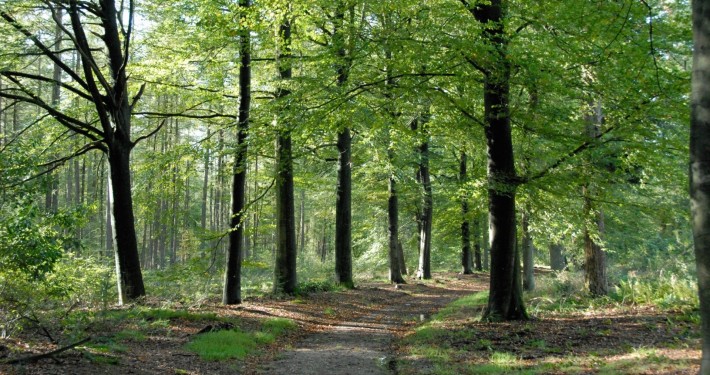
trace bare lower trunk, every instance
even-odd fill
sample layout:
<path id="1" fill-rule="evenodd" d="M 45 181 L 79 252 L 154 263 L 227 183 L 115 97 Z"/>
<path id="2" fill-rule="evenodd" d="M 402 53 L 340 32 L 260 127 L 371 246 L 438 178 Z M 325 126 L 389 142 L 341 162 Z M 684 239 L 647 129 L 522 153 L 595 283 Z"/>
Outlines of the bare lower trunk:
<path id="1" fill-rule="evenodd" d="M 550 255 L 550 266 L 552 270 L 559 271 L 564 270 L 566 266 L 566 261 L 563 253 L 565 248 L 560 244 L 554 243 L 549 245 Z"/>
<path id="2" fill-rule="evenodd" d="M 397 283 L 405 283 L 401 272 L 398 248 L 399 237 L 398 234 L 398 200 L 396 186 L 396 181 L 394 176 L 390 176 L 389 181 L 388 217 L 389 223 L 388 227 L 389 229 L 389 265 L 390 269 L 389 278 L 390 282 Z"/>
<path id="3" fill-rule="evenodd" d="M 603 214 L 600 212 L 594 212 L 591 199 L 588 195 L 588 190 L 585 186 L 584 191 L 584 205 L 585 213 L 588 218 L 584 230 L 585 276 L 585 282 L 590 293 L 595 296 L 603 296 L 608 294 L 608 287 L 606 273 L 606 258 L 605 253 L 600 244 L 594 238 L 590 226 L 596 226 L 596 233 L 600 236 L 603 232 L 604 227 Z"/>
<path id="4" fill-rule="evenodd" d="M 535 289 L 534 268 L 534 248 L 531 236 L 529 230 L 529 213 L 526 211 L 523 212 L 522 226 L 523 234 L 522 246 L 523 260 L 523 290 L 528 291 L 532 291 Z"/>

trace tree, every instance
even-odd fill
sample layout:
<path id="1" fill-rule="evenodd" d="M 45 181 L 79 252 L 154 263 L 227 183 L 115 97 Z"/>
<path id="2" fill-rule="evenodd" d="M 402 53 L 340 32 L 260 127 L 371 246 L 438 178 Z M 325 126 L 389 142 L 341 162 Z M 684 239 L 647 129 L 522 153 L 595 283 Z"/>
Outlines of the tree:
<path id="1" fill-rule="evenodd" d="M 138 252 L 131 189 L 130 154 L 135 145 L 150 134 L 131 140 L 131 118 L 133 109 L 143 93 L 143 87 L 131 98 L 129 94 L 127 68 L 130 61 L 130 47 L 134 13 L 133 1 L 128 1 L 128 7 L 118 12 L 114 0 L 100 0 L 88 2 L 71 1 L 49 1 L 45 3 L 56 24 L 70 41 L 80 57 L 80 72 L 69 66 L 38 36 L 33 33 L 21 23 L 6 9 L 0 10 L 0 17 L 28 40 L 43 56 L 51 61 L 73 80 L 73 84 L 56 81 L 52 78 L 20 71 L 2 70 L 0 74 L 13 84 L 0 91 L 0 96 L 33 105 L 50 115 L 62 126 L 83 136 L 88 142 L 67 157 L 56 161 L 58 164 L 95 149 L 102 150 L 108 157 L 113 205 L 117 268 L 121 301 L 124 296 L 129 299 L 135 299 L 145 294 Z M 92 104 L 95 110 L 96 119 L 84 120 L 53 106 L 32 90 L 26 81 L 56 83 L 75 97 Z M 90 39 L 87 35 L 88 24 L 99 26 L 102 30 L 101 39 Z M 70 24 L 66 27 L 58 16 L 61 9 L 69 16 Z M 106 53 L 106 60 L 96 57 L 98 51 Z M 108 76 L 104 69 L 103 60 L 107 63 Z"/>
<path id="2" fill-rule="evenodd" d="M 528 319 L 522 299 L 519 254 L 516 250 L 515 190 L 520 181 L 515 171 L 509 108 L 510 68 L 506 50 L 508 42 L 504 27 L 507 3 L 502 0 L 493 0 L 488 3 L 471 4 L 466 0 L 461 0 L 465 7 L 483 27 L 482 39 L 490 47 L 485 66 L 474 60 L 468 62 L 484 74 L 484 121 L 488 160 L 488 200 L 490 229 L 492 234 L 490 239 L 491 267 L 490 288 L 488 304 L 483 317 L 489 320 L 511 320 Z"/>
<path id="3" fill-rule="evenodd" d="M 433 199 L 429 166 L 429 133 L 427 127 L 429 119 L 428 112 L 417 116 L 410 126 L 420 142 L 417 148 L 418 160 L 417 180 L 421 188 L 421 203 L 417 219 L 419 230 L 419 264 L 417 272 L 417 278 L 422 279 L 431 279 L 431 242 L 433 211 Z"/>
<path id="4" fill-rule="evenodd" d="M 292 142 L 290 124 L 286 123 L 277 123 L 276 160 L 276 176 L 277 200 L 276 205 L 277 227 L 277 244 L 275 266 L 274 292 L 293 294 L 296 289 L 296 246 L 293 168 Z M 286 103 L 291 92 L 286 85 L 288 80 L 292 79 L 291 42 L 291 28 L 292 20 L 288 10 L 280 23 L 278 33 L 279 45 L 277 55 L 277 61 L 279 76 L 281 82 L 277 92 L 277 100 Z M 282 104 L 280 116 L 282 121 L 287 115 L 288 104 Z"/>
<path id="5" fill-rule="evenodd" d="M 233 171 L 232 202 L 229 241 L 223 298 L 223 304 L 236 304 L 241 303 L 241 267 L 245 251 L 244 232 L 246 214 L 245 209 L 247 161 L 247 139 L 248 135 L 251 99 L 251 52 L 250 31 L 246 24 L 247 16 L 246 12 L 250 6 L 250 0 L 240 0 L 239 4 L 241 8 L 239 45 L 240 55 L 239 84 L 239 110 L 237 140 L 237 146 Z"/>
<path id="6" fill-rule="evenodd" d="M 338 171 L 336 195 L 335 250 L 335 268 L 336 282 L 348 288 L 354 288 L 352 270 L 352 214 L 351 210 L 352 190 L 352 163 L 351 159 L 352 151 L 352 143 L 350 127 L 347 123 L 339 127 L 337 138 L 338 160 Z M 348 50 L 346 46 L 346 30 L 344 24 L 346 8 L 346 4 L 343 0 L 339 0 L 336 4 L 334 19 L 332 43 L 336 58 L 335 68 L 337 79 L 336 86 L 342 90 L 348 82 L 352 60 L 352 49 Z M 350 5 L 350 11 L 354 13 L 354 7 Z"/>
<path id="7" fill-rule="evenodd" d="M 702 0 L 693 0 L 692 4 L 693 30 L 693 40 L 694 44 L 692 82 L 691 106 L 690 153 L 690 187 L 691 207 L 700 303 L 702 347 L 702 357 L 700 373 L 704 375 L 710 374 L 710 161 L 708 157 L 710 153 L 710 1 Z"/>
<path id="8" fill-rule="evenodd" d="M 472 256 L 469 211 L 469 206 L 466 194 L 464 193 L 461 197 L 461 229 L 462 247 L 461 258 L 462 274 L 473 274 L 472 265 Z M 463 150 L 460 155 L 459 180 L 461 184 L 465 186 L 468 178 L 467 167 L 467 155 Z M 474 235 L 474 240 L 478 243 L 478 237 Z M 479 251 L 479 265 L 480 263 L 480 249 Z"/>

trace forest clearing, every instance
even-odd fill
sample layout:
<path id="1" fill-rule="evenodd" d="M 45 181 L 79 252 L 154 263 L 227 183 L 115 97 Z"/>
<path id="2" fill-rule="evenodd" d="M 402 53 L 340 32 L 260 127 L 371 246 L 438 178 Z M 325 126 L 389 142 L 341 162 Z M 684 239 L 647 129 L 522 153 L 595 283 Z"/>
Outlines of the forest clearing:
<path id="1" fill-rule="evenodd" d="M 537 1 L 499 0 L 0 0 L 0 372 L 15 373 L 332 373 L 434 374 L 487 373 L 669 373 L 710 375 L 710 0 Z"/>

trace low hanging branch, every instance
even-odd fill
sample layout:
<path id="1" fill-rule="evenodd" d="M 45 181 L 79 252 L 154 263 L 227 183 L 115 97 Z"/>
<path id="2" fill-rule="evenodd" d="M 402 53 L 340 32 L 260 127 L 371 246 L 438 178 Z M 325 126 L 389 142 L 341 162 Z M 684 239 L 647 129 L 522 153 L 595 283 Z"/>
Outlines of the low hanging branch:
<path id="1" fill-rule="evenodd" d="M 0 362 L 0 363 L 5 364 L 11 364 L 30 363 L 35 362 L 41 359 L 48 358 L 63 352 L 74 348 L 91 340 L 90 336 L 79 341 L 57 349 L 49 352 L 30 356 L 26 357 L 18 358 L 11 359 Z"/>

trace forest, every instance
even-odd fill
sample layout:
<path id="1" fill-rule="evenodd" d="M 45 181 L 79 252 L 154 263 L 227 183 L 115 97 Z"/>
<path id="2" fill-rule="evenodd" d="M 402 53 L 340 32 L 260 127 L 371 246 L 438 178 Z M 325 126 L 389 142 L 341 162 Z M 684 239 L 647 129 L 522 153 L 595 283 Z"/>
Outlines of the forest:
<path id="1" fill-rule="evenodd" d="M 327 367 L 330 374 L 627 373 L 710 374 L 710 51 L 710 0 L 631 0 L 535 2 L 507 0 L 0 0 L 0 363 L 0 373 L 44 373 L 317 374 Z"/>

